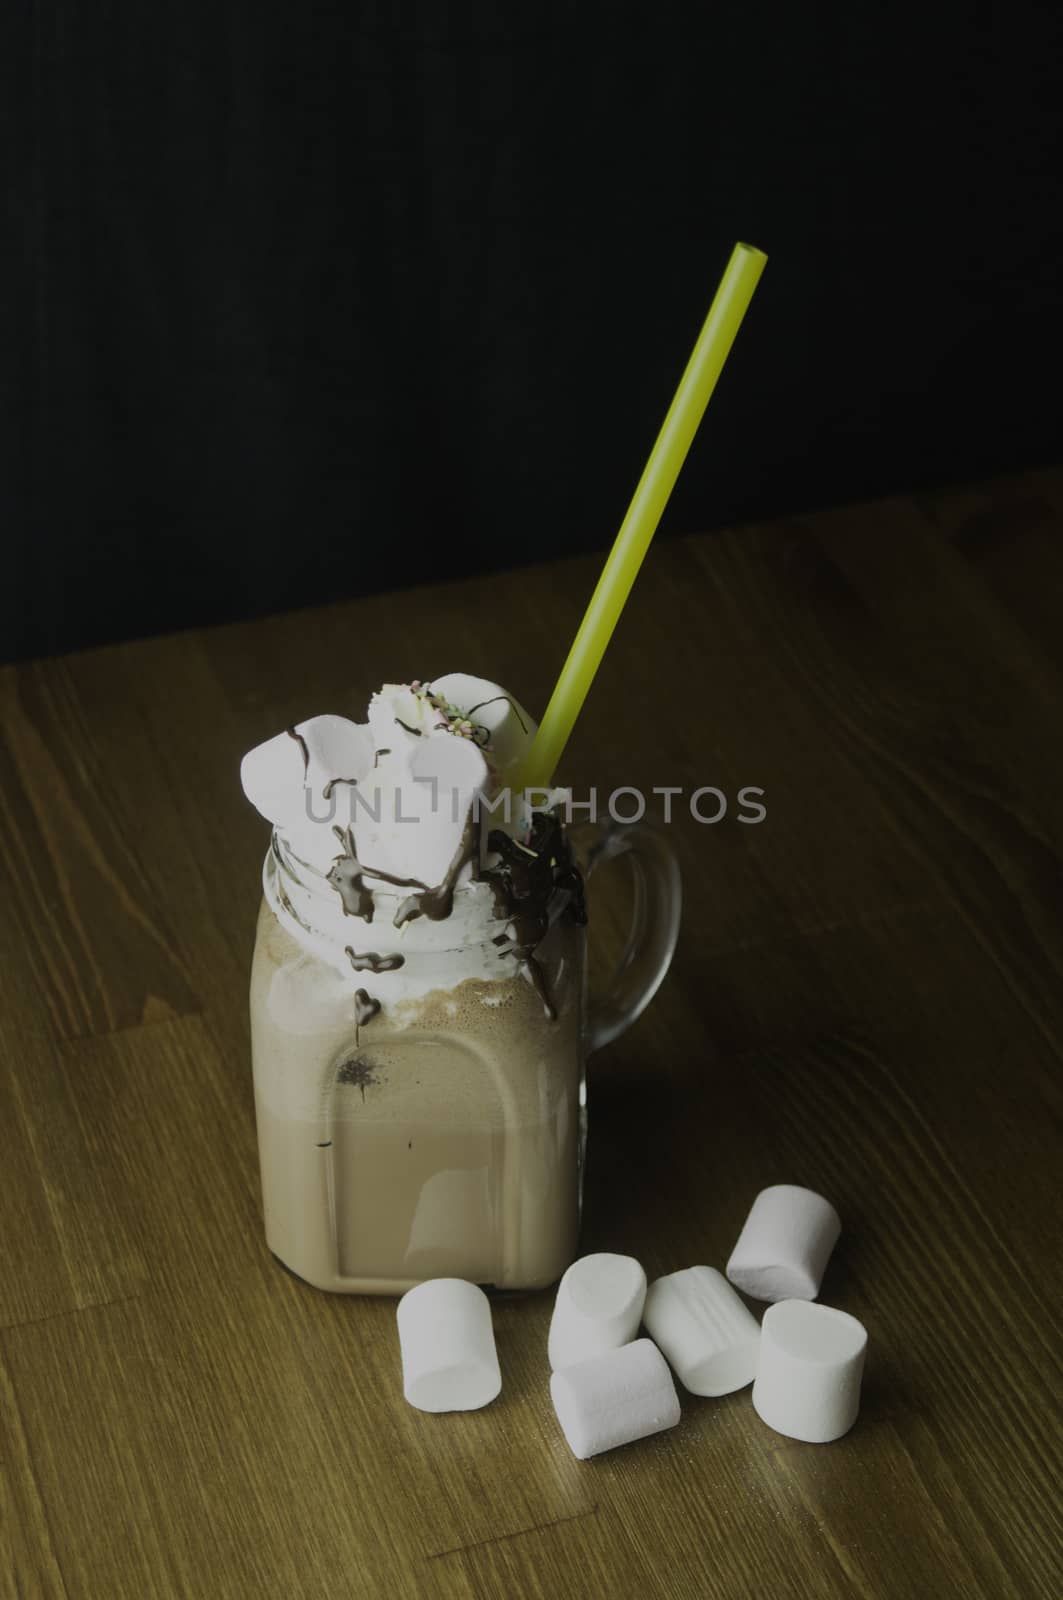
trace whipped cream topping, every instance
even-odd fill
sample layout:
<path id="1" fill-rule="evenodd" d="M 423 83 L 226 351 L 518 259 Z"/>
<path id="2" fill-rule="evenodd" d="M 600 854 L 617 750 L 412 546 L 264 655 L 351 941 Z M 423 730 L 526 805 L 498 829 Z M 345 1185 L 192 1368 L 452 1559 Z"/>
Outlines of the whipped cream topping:
<path id="1" fill-rule="evenodd" d="M 276 842 L 266 860 L 263 879 L 267 901 L 293 938 L 328 964 L 361 995 L 360 1008 L 379 999 L 389 1004 L 474 977 L 486 980 L 513 976 L 514 956 L 544 997 L 533 949 L 545 930 L 555 880 L 579 904 L 578 880 L 550 836 L 549 843 L 525 796 L 512 795 L 508 808 L 497 804 L 530 747 L 537 725 L 500 685 L 470 675 L 452 674 L 430 681 L 383 685 L 370 699 L 366 723 L 326 714 L 298 723 L 247 753 L 240 769 L 245 794 L 275 828 Z M 556 804 L 568 791 L 554 789 L 544 802 Z"/>

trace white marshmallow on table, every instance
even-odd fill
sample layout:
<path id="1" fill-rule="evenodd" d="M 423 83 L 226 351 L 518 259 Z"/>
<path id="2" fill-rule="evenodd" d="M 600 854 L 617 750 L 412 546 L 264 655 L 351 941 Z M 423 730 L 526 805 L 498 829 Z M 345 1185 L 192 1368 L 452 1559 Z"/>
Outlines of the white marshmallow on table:
<path id="1" fill-rule="evenodd" d="M 667 1362 L 652 1340 L 642 1338 L 552 1373 L 551 1394 L 556 1414 L 566 1439 L 575 1456 L 581 1460 L 669 1428 L 680 1420 L 680 1405 Z"/>
<path id="2" fill-rule="evenodd" d="M 646 1278 L 642 1266 L 632 1257 L 604 1252 L 587 1255 L 571 1264 L 559 1283 L 548 1339 L 548 1357 L 553 1371 L 628 1343 L 635 1338 L 641 1321 L 646 1292 Z"/>
<path id="3" fill-rule="evenodd" d="M 685 1388 L 696 1395 L 713 1396 L 728 1394 L 752 1382 L 756 1374 L 760 1336 L 760 1325 L 719 1271 L 700 1264 L 660 1277 L 648 1287 L 643 1318 L 645 1327 L 674 1368 Z"/>
<path id="4" fill-rule="evenodd" d="M 398 1302 L 397 1311 L 405 1399 L 419 1409 L 433 1413 L 482 1408 L 499 1394 L 501 1386 L 489 1301 L 478 1285 L 457 1278 L 438 1278 L 425 1281 L 406 1292 Z"/>
<path id="5" fill-rule="evenodd" d="M 775 1185 L 758 1193 L 726 1267 L 726 1277 L 739 1289 L 756 1300 L 816 1299 L 826 1264 L 842 1229 L 835 1208 L 819 1194 L 798 1185 Z"/>
<path id="6" fill-rule="evenodd" d="M 802 1300 L 786 1300 L 770 1306 L 763 1318 L 759 1365 L 752 1396 L 757 1414 L 776 1431 L 791 1438 L 814 1443 L 831 1442 L 846 1433 L 857 1418 L 867 1336 L 859 1320 L 840 1310 Z"/>

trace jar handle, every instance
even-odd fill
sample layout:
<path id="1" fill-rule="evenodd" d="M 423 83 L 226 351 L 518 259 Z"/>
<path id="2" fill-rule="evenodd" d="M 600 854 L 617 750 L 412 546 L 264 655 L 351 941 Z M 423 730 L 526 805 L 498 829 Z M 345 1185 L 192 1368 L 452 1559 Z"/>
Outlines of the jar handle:
<path id="1" fill-rule="evenodd" d="M 642 821 L 601 827 L 583 826 L 568 830 L 581 868 L 587 881 L 608 861 L 626 855 L 632 866 L 633 896 L 632 917 L 625 948 L 618 965 L 602 993 L 590 995 L 585 1046 L 588 1056 L 625 1032 L 651 1001 L 668 971 L 676 946 L 681 914 L 681 878 L 675 854 L 657 829 Z"/>

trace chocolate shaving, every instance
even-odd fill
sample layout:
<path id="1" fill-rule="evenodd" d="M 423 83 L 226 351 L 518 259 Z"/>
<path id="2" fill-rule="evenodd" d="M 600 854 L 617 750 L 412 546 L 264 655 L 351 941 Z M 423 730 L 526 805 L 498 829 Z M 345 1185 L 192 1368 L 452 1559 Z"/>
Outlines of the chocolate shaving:
<path id="1" fill-rule="evenodd" d="M 323 796 L 326 800 L 330 798 L 335 785 L 342 784 L 357 786 L 358 779 L 350 778 L 336 777 L 329 780 L 322 789 Z"/>
<path id="2" fill-rule="evenodd" d="M 415 737 L 423 737 L 422 730 L 412 727 L 396 716 L 393 720 L 408 733 Z"/>

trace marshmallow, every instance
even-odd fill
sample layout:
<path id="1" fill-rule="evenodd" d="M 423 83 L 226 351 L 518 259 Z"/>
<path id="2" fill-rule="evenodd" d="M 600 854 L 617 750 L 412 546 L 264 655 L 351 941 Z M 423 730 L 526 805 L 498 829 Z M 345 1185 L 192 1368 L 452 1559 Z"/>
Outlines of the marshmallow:
<path id="1" fill-rule="evenodd" d="M 430 1412 L 477 1409 L 492 1401 L 502 1389 L 488 1297 L 477 1285 L 455 1278 L 429 1279 L 406 1292 L 398 1302 L 397 1313 L 405 1399 L 419 1409 Z"/>
<path id="2" fill-rule="evenodd" d="M 360 784 L 372 768 L 373 748 L 367 727 L 340 716 L 325 714 L 298 724 L 249 751 L 241 762 L 241 780 L 244 792 L 260 814 L 283 831 L 296 856 L 323 870 L 338 850 L 331 822 L 347 820 L 349 813 L 337 796 L 331 805 L 325 793 L 331 781 Z"/>
<path id="3" fill-rule="evenodd" d="M 296 730 L 305 740 L 309 761 L 308 781 L 318 797 L 330 780 L 336 779 L 361 781 L 370 769 L 373 758 L 373 745 L 368 726 L 338 715 L 324 713 L 296 726 Z"/>
<path id="4" fill-rule="evenodd" d="M 566 1439 L 575 1456 L 581 1460 L 671 1427 L 680 1420 L 680 1406 L 668 1365 L 651 1339 L 643 1338 L 553 1373 L 550 1386 L 555 1411 Z"/>
<path id="5" fill-rule="evenodd" d="M 719 1271 L 700 1264 L 656 1279 L 648 1288 L 643 1319 L 646 1328 L 674 1368 L 685 1388 L 696 1395 L 713 1396 L 728 1394 L 752 1382 L 756 1374 L 760 1334 L 757 1321 Z"/>
<path id="6" fill-rule="evenodd" d="M 856 1318 L 839 1310 L 801 1300 L 785 1300 L 768 1308 L 763 1318 L 759 1365 L 752 1396 L 757 1414 L 776 1431 L 791 1438 L 814 1443 L 830 1442 L 846 1433 L 857 1418 L 867 1338 L 866 1330 Z"/>
<path id="7" fill-rule="evenodd" d="M 841 1223 L 833 1206 L 820 1195 L 799 1186 L 779 1185 L 767 1188 L 757 1195 L 728 1263 L 725 1274 L 732 1284 L 753 1298 L 765 1301 L 816 1298 L 829 1256 L 841 1232 Z"/>
<path id="8" fill-rule="evenodd" d="M 548 1339 L 548 1358 L 554 1371 L 628 1343 L 637 1335 L 646 1294 L 646 1277 L 641 1265 L 632 1257 L 599 1252 L 579 1259 L 568 1268 L 559 1283 Z"/>
<path id="9" fill-rule="evenodd" d="M 485 788 L 489 775 L 484 756 L 472 741 L 445 732 L 408 741 L 382 759 L 360 786 L 354 813 L 354 827 L 358 856 L 368 878 L 372 881 L 374 868 L 398 878 L 417 880 L 429 888 L 441 885 L 461 847 L 474 796 Z M 473 870 L 466 864 L 456 881 L 464 882 Z"/>
<path id="10" fill-rule="evenodd" d="M 284 731 L 244 754 L 241 764 L 241 781 L 245 794 L 262 816 L 275 825 L 297 822 L 305 813 L 306 772 L 303 752 L 298 739 Z"/>

